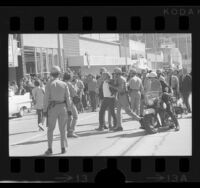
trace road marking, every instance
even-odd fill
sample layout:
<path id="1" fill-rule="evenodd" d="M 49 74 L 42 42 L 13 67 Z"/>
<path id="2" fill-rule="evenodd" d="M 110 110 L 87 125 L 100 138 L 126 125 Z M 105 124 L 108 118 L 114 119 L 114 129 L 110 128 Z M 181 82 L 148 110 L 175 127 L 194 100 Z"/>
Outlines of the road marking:
<path id="1" fill-rule="evenodd" d="M 32 140 L 36 138 L 41 137 L 47 135 L 47 134 L 46 130 L 45 133 L 39 134 L 25 139 L 14 143 L 8 145 L 13 146 L 18 145 Z M 93 114 L 89 116 L 88 116 L 78 119 L 79 121 L 83 121 L 84 120 L 92 117 L 96 115 L 97 114 Z"/>
<path id="2" fill-rule="evenodd" d="M 31 137 L 17 142 L 10 144 L 8 145 L 12 146 L 24 143 L 39 137 L 44 136 L 47 134 L 46 131 L 45 133 L 39 134 Z"/>

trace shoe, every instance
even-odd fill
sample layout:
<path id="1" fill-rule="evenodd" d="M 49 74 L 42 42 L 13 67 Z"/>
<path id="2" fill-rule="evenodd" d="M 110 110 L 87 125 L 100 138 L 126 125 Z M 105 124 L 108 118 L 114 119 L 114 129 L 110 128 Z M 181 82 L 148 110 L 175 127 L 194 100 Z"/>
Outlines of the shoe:
<path id="1" fill-rule="evenodd" d="M 78 138 L 78 134 L 77 136 L 75 133 L 74 133 L 67 134 L 67 137 L 76 138 Z"/>
<path id="2" fill-rule="evenodd" d="M 175 131 L 179 131 L 180 130 L 180 126 L 178 126 L 180 125 L 176 126 Z"/>
<path id="3" fill-rule="evenodd" d="M 104 127 L 100 127 L 94 130 L 100 131 L 104 131 Z"/>
<path id="4" fill-rule="evenodd" d="M 113 126 L 109 125 L 109 130 L 112 131 L 118 127 L 115 125 Z"/>
<path id="5" fill-rule="evenodd" d="M 112 130 L 113 128 L 112 124 L 111 126 L 110 124 L 108 127 L 109 130 Z"/>
<path id="6" fill-rule="evenodd" d="M 65 148 L 61 148 L 61 153 L 64 154 L 66 153 L 66 149 Z"/>
<path id="7" fill-rule="evenodd" d="M 119 131 L 123 131 L 123 128 L 122 127 L 118 127 L 114 129 L 113 130 L 113 131 L 118 132 Z"/>
<path id="8" fill-rule="evenodd" d="M 40 131 L 44 131 L 44 129 L 40 126 L 42 125 L 38 124 L 39 130 Z"/>
<path id="9" fill-rule="evenodd" d="M 45 155 L 52 155 L 53 151 L 52 153 L 52 149 L 49 148 L 45 153 Z"/>

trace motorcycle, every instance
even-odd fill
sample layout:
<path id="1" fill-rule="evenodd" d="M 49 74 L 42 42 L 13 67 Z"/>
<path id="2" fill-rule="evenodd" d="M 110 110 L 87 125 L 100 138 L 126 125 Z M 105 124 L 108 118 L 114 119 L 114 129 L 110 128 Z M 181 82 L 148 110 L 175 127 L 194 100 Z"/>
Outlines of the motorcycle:
<path id="1" fill-rule="evenodd" d="M 161 123 L 160 122 L 160 118 L 158 112 L 157 114 L 157 109 L 160 108 L 160 97 L 158 92 L 154 91 L 150 91 L 145 94 L 145 104 L 144 106 L 142 124 L 145 130 L 150 134 L 154 134 L 158 132 L 158 127 L 159 127 Z"/>
<path id="2" fill-rule="evenodd" d="M 165 93 L 163 93 L 159 90 L 156 91 L 155 89 L 153 90 L 149 89 L 151 90 L 146 91 L 144 95 L 145 101 L 144 99 L 145 103 L 143 113 L 143 118 L 141 123 L 144 128 L 147 132 L 149 134 L 154 134 L 158 132 L 159 127 L 173 128 L 175 127 L 175 123 L 172 117 L 173 116 L 168 113 L 167 104 L 163 101 L 167 101 L 162 99 L 164 98 L 162 97 L 169 97 L 168 109 L 170 106 L 170 111 L 174 113 L 174 109 L 169 95 Z"/>

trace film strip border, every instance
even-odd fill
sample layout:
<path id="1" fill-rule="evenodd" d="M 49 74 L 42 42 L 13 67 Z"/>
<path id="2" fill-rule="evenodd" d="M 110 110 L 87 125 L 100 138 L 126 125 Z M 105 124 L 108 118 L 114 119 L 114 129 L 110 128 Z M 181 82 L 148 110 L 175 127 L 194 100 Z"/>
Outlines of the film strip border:
<path id="1" fill-rule="evenodd" d="M 95 31 L 94 26 L 94 20 L 92 16 L 85 16 L 81 18 L 81 31 L 91 32 Z M 57 22 L 54 26 L 59 32 L 63 32 L 70 31 L 69 21 L 69 17 L 59 17 Z M 110 32 L 113 31 L 117 31 L 119 26 L 118 20 L 117 17 L 113 16 L 108 16 L 105 21 L 106 31 Z M 32 26 L 35 32 L 39 32 L 46 31 L 46 25 L 45 18 L 43 17 L 35 17 L 33 21 L 33 26 Z M 138 16 L 134 16 L 129 19 L 130 26 L 129 31 L 129 32 L 138 31 L 142 31 L 142 22 L 140 17 Z M 165 18 L 164 16 L 158 16 L 154 18 L 153 23 L 155 31 L 165 31 L 166 27 L 166 23 Z M 177 23 L 177 29 L 181 31 L 188 31 L 190 26 L 189 17 L 187 16 L 180 16 Z M 10 31 L 13 32 L 20 32 L 22 27 L 21 25 L 21 21 L 20 17 L 11 17 L 10 20 Z"/>
<path id="2" fill-rule="evenodd" d="M 119 169 L 125 176 L 126 181 L 134 182 L 151 181 L 160 181 L 175 182 L 186 181 L 198 178 L 198 171 L 196 171 L 196 162 L 197 156 L 194 160 L 190 157 L 132 157 L 106 158 L 102 157 L 98 158 L 87 157 L 83 158 L 42 158 L 38 157 L 34 158 L 20 158 L 8 158 L 4 162 L 9 165 L 8 169 L 4 171 L 3 179 L 24 180 L 50 180 L 72 182 L 93 182 L 103 168 L 106 170 L 113 169 Z M 68 32 L 151 32 L 174 32 L 178 33 L 185 32 L 191 32 L 191 29 L 195 29 L 195 27 L 198 19 L 196 17 L 184 16 L 174 12 L 175 17 L 171 11 L 170 15 L 163 16 L 165 8 L 155 8 L 155 12 L 148 11 L 148 8 L 135 8 L 131 13 L 131 6 L 124 15 L 122 13 L 125 9 L 116 8 L 116 10 L 111 8 L 106 8 L 104 13 L 91 8 L 90 7 L 91 13 L 83 8 L 81 10 L 76 16 L 72 12 L 76 9 L 70 10 L 68 15 L 63 8 L 59 15 L 60 16 L 51 15 L 52 8 L 45 13 L 45 16 L 40 16 L 44 14 L 42 7 L 38 12 L 34 12 L 37 16 L 30 15 L 33 11 L 22 13 L 23 8 L 15 11 L 6 13 L 6 9 L 4 12 L 8 20 L 4 22 L 1 17 L 1 22 L 5 26 L 4 30 L 10 33 L 14 33 L 33 32 L 37 33 Z M 191 176 L 190 171 L 196 172 L 195 176 Z"/>
<path id="3" fill-rule="evenodd" d="M 104 178 L 109 177 L 108 181 L 112 181 L 112 174 L 115 178 L 119 177 L 116 182 L 180 182 L 187 182 L 191 178 L 189 173 L 192 168 L 195 168 L 195 164 L 191 162 L 190 158 L 185 157 L 175 158 L 167 158 L 163 157 L 147 158 L 134 157 L 116 158 L 108 157 L 110 158 L 94 158 L 90 157 L 80 158 L 56 158 L 39 158 L 35 159 L 21 158 L 12 158 L 9 160 L 10 164 L 10 168 L 9 168 L 12 179 L 23 180 L 34 180 L 72 182 L 95 182 L 102 181 L 102 177 Z"/>

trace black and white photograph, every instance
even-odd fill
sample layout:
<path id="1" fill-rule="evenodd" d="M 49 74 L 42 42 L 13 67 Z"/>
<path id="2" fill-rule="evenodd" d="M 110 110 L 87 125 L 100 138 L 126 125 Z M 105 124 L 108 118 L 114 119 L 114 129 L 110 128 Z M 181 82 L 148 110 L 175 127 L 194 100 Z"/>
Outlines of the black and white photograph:
<path id="1" fill-rule="evenodd" d="M 9 153 L 10 157 L 21 157 L 50 156 L 54 157 L 81 156 L 192 156 L 192 35 L 188 33 L 83 33 L 25 34 L 8 34 L 8 66 L 9 71 L 8 96 L 9 120 L 8 127 Z"/>

